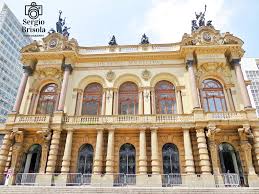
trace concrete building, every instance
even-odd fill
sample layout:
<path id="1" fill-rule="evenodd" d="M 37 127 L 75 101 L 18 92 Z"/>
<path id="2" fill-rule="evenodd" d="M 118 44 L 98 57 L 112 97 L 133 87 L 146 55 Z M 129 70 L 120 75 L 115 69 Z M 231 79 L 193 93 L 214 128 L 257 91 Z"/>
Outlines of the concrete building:
<path id="1" fill-rule="evenodd" d="M 13 107 L 17 93 L 17 92 L 22 75 L 23 70 L 22 68 L 22 64 L 20 61 L 20 49 L 31 42 L 31 38 L 30 38 L 22 33 L 22 27 L 18 20 L 5 3 L 0 3 L 0 11 L 1 9 L 0 16 L 0 50 L 0 122 L 5 122 L 7 117 L 7 113 L 11 111 Z"/>
<path id="2" fill-rule="evenodd" d="M 0 174 L 11 168 L 13 173 L 9 183 L 24 183 L 40 185 L 74 185 L 123 186 L 127 185 L 146 186 L 198 186 L 202 187 L 247 186 L 259 186 L 259 122 L 250 100 L 241 68 L 240 61 L 244 54 L 242 40 L 229 33 L 222 33 L 211 26 L 201 26 L 190 34 L 184 34 L 179 43 L 165 44 L 115 45 L 93 47 L 79 46 L 75 39 L 69 39 L 58 33 L 51 33 L 46 37 L 23 48 L 21 61 L 24 65 L 24 72 L 14 107 L 14 112 L 9 115 L 4 127 L 0 132 L 5 135 L 0 153 Z"/>
<path id="3" fill-rule="evenodd" d="M 241 61 L 241 65 L 243 70 L 245 79 L 250 80 L 251 80 L 251 85 L 248 86 L 249 90 L 248 90 L 251 100 L 252 98 L 252 104 L 254 108 L 255 106 L 257 113 L 258 118 L 259 116 L 259 59 L 255 58 L 243 58 Z"/>

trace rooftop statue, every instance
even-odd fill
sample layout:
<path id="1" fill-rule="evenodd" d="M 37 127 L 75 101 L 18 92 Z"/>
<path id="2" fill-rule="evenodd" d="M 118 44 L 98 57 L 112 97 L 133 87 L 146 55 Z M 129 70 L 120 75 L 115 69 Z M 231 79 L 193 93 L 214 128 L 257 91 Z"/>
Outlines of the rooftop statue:
<path id="1" fill-rule="evenodd" d="M 145 34 L 145 33 L 142 35 L 141 42 L 140 44 L 149 44 L 150 43 L 148 38 Z"/>
<path id="2" fill-rule="evenodd" d="M 59 18 L 57 23 L 56 21 L 56 29 L 57 33 L 61 33 L 62 35 L 62 29 L 65 24 L 65 19 L 67 18 L 62 19 L 61 16 L 62 12 L 60 9 L 59 14 Z"/>
<path id="3" fill-rule="evenodd" d="M 56 30 L 53 29 L 55 28 L 51 28 L 48 33 L 50 34 L 53 33 L 57 33 L 55 32 L 59 33 L 68 38 L 70 33 L 67 31 L 71 28 L 69 26 L 69 29 L 66 25 L 65 27 L 65 19 L 67 18 L 62 19 L 61 16 L 62 12 L 60 9 L 59 13 L 59 17 L 57 22 L 56 23 Z"/>
<path id="4" fill-rule="evenodd" d="M 108 44 L 111 46 L 113 45 L 117 45 L 116 39 L 114 35 L 113 35 L 111 39 Z"/>
<path id="5" fill-rule="evenodd" d="M 192 20 L 192 32 L 198 29 L 203 26 L 205 26 L 205 15 L 207 6 L 205 4 L 205 9 L 203 13 L 201 11 L 198 15 L 195 11 L 196 20 Z M 207 21 L 206 26 L 211 27 L 213 27 L 212 22 L 212 20 L 208 20 L 210 21 Z"/>

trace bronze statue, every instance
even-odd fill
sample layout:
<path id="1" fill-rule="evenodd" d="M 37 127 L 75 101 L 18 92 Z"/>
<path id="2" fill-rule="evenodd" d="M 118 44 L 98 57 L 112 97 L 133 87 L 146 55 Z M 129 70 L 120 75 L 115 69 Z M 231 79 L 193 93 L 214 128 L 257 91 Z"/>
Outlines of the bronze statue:
<path id="1" fill-rule="evenodd" d="M 116 45 L 117 45 L 117 44 L 114 34 L 108 44 L 111 46 Z"/>
<path id="2" fill-rule="evenodd" d="M 141 42 L 140 44 L 149 44 L 150 43 L 148 38 L 145 34 L 145 33 L 142 35 Z"/>
<path id="3" fill-rule="evenodd" d="M 192 20 L 192 32 L 198 29 L 203 26 L 205 26 L 205 15 L 207 6 L 205 4 L 205 9 L 203 13 L 201 11 L 198 15 L 195 11 L 196 20 Z M 209 20 L 208 22 L 207 20 L 206 26 L 211 27 L 213 28 L 212 21 L 213 20 Z"/>
<path id="4" fill-rule="evenodd" d="M 192 20 L 192 32 L 198 29 L 200 27 L 197 25 L 197 21 L 196 20 Z"/>
<path id="5" fill-rule="evenodd" d="M 65 18 L 64 21 L 61 17 L 62 12 L 60 9 L 59 14 L 59 18 L 57 23 L 56 21 L 56 30 L 57 32 L 62 34 L 62 29 L 65 24 Z"/>
<path id="6" fill-rule="evenodd" d="M 68 37 L 69 37 L 70 32 L 69 34 L 68 30 L 71 28 L 69 26 L 69 29 L 66 25 L 62 31 L 63 36 Z"/>
<path id="7" fill-rule="evenodd" d="M 203 13 L 201 11 L 198 15 L 195 11 L 196 19 L 199 23 L 199 25 L 200 27 L 205 25 L 205 19 L 206 7 L 207 7 L 205 4 L 205 9 Z"/>

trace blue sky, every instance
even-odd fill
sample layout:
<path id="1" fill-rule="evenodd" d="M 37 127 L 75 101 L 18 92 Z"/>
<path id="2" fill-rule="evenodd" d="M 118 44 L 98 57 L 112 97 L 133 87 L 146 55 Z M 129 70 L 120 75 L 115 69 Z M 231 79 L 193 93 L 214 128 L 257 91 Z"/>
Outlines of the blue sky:
<path id="1" fill-rule="evenodd" d="M 55 26 L 58 16 L 58 10 L 62 10 L 67 22 L 67 26 L 71 27 L 70 36 L 78 40 L 80 46 L 106 45 L 114 33 L 119 44 L 139 44 L 142 33 L 146 33 L 152 43 L 167 43 L 180 41 L 182 36 L 185 32 L 190 34 L 191 20 L 194 19 L 194 12 L 203 11 L 205 3 L 207 6 L 206 20 L 213 20 L 213 26 L 222 32 L 229 32 L 239 37 L 245 42 L 244 47 L 246 57 L 259 57 L 259 42 L 257 37 L 259 36 L 259 0 L 163 0 L 35 0 L 36 3 L 43 5 L 43 15 L 41 18 L 46 22 L 45 26 L 47 30 Z M 1 0 L 5 2 L 22 23 L 24 16 L 24 6 L 33 2 L 29 0 Z"/>

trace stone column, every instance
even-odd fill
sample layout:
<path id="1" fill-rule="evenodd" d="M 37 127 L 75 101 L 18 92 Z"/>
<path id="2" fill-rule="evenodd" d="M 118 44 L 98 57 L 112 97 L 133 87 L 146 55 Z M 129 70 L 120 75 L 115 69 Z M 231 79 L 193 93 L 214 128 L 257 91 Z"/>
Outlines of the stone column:
<path id="1" fill-rule="evenodd" d="M 192 150 L 191 141 L 189 130 L 189 128 L 183 128 L 184 145 L 185 155 L 185 172 L 188 174 L 194 174 L 195 172 L 194 166 L 194 162 Z"/>
<path id="2" fill-rule="evenodd" d="M 153 87 L 151 90 L 151 100 L 152 114 L 156 114 L 156 108 L 155 95 L 155 91 Z"/>
<path id="3" fill-rule="evenodd" d="M 33 110 L 36 105 L 36 101 L 38 92 L 36 91 L 32 91 L 32 96 L 31 101 L 29 107 L 28 114 L 34 114 Z"/>
<path id="4" fill-rule="evenodd" d="M 94 162 L 94 166 L 93 170 L 94 174 L 100 174 L 102 171 L 102 161 L 103 159 L 102 154 L 103 148 L 102 150 L 103 146 L 103 128 L 98 128 L 97 131 L 96 146 Z"/>
<path id="5" fill-rule="evenodd" d="M 51 138 L 51 132 L 49 128 L 43 128 L 42 130 L 38 131 L 37 130 L 37 134 L 40 142 L 41 141 L 43 140 L 42 147 L 42 152 L 41 156 L 40 167 L 39 172 L 41 173 L 45 173 L 46 171 L 47 160 L 49 149 L 50 142 Z"/>
<path id="6" fill-rule="evenodd" d="M 177 114 L 183 114 L 183 108 L 182 99 L 181 90 L 178 86 L 178 88 L 176 88 L 176 95 L 177 109 Z"/>
<path id="7" fill-rule="evenodd" d="M 144 106 L 144 114 L 149 114 L 147 115 L 151 114 L 151 110 L 150 95 L 150 89 L 148 88 L 144 88 L 143 94 L 144 100 L 143 98 Z"/>
<path id="8" fill-rule="evenodd" d="M 6 164 L 6 162 L 8 158 L 9 151 L 12 144 L 12 139 L 11 132 L 7 132 L 4 137 L 0 152 L 0 174 L 4 173 L 5 168 Z"/>
<path id="9" fill-rule="evenodd" d="M 71 64 L 64 64 L 63 66 L 64 72 L 62 84 L 60 96 L 58 107 L 58 111 L 62 111 L 64 110 L 65 100 L 67 91 L 69 76 L 70 72 L 71 74 L 72 68 Z"/>
<path id="10" fill-rule="evenodd" d="M 24 71 L 19 87 L 17 94 L 15 103 L 13 108 L 13 112 L 19 113 L 20 108 L 22 100 L 24 95 L 25 89 L 28 79 L 28 78 L 32 73 L 32 68 L 29 66 L 23 66 Z"/>
<path id="11" fill-rule="evenodd" d="M 105 113 L 106 111 L 105 115 L 109 115 L 116 114 L 117 109 L 116 108 L 117 104 L 116 103 L 117 99 L 116 101 L 117 96 L 116 98 L 117 95 L 115 90 L 114 93 L 114 99 L 113 96 L 113 92 L 112 88 L 107 88 L 106 93 L 106 104 Z"/>
<path id="12" fill-rule="evenodd" d="M 64 173 L 69 173 L 70 165 L 71 155 L 72 145 L 73 133 L 73 129 L 67 129 L 67 135 L 66 140 L 64 153 L 62 161 L 62 165 L 61 172 Z"/>
<path id="13" fill-rule="evenodd" d="M 101 115 L 105 115 L 106 101 L 106 93 L 104 89 L 102 96 L 102 102 L 101 111 Z"/>
<path id="14" fill-rule="evenodd" d="M 250 126 L 244 126 L 243 128 L 239 128 L 238 131 L 240 139 L 240 143 L 243 154 L 245 161 L 247 171 L 249 175 L 254 175 L 256 174 L 255 171 L 252 161 L 252 155 L 251 153 L 252 147 L 248 140 L 248 137 L 253 137 L 252 132 L 251 134 Z"/>
<path id="15" fill-rule="evenodd" d="M 114 98 L 113 99 L 113 115 L 117 115 L 118 113 L 118 105 L 119 107 L 118 102 L 118 93 L 117 89 L 114 89 L 113 94 Z M 110 95 L 112 95 L 111 93 Z"/>
<path id="16" fill-rule="evenodd" d="M 229 101 L 230 109 L 231 111 L 235 111 L 235 108 L 232 95 L 231 91 L 231 87 L 227 87 L 226 89 L 228 101 Z"/>
<path id="17" fill-rule="evenodd" d="M 259 164 L 259 127 L 256 127 L 252 129 L 253 134 L 254 138 L 254 145 L 253 143 L 256 158 L 257 164 L 258 166 Z"/>
<path id="18" fill-rule="evenodd" d="M 191 89 L 190 87 L 191 91 L 193 104 L 193 108 L 200 108 L 200 105 L 198 96 L 196 80 L 195 76 L 194 65 L 194 61 L 192 60 L 187 60 L 187 62 L 186 62 L 189 74 L 189 78 Z"/>
<path id="19" fill-rule="evenodd" d="M 149 129 L 151 129 L 151 162 L 152 170 L 152 174 L 160 174 L 160 165 L 158 151 L 158 145 L 157 132 L 158 128 L 157 127 L 153 127 Z"/>
<path id="20" fill-rule="evenodd" d="M 246 108 L 250 108 L 252 107 L 251 103 L 247 89 L 244 78 L 241 68 L 240 59 L 232 59 L 231 63 L 233 66 L 235 70 L 236 75 L 238 84 L 240 88 L 241 95 L 243 99 L 245 109 Z"/>
<path id="21" fill-rule="evenodd" d="M 82 97 L 83 91 L 79 89 L 77 91 L 77 97 L 75 111 L 75 115 L 77 116 L 81 115 L 81 110 L 80 106 L 82 102 Z"/>
<path id="22" fill-rule="evenodd" d="M 201 173 L 204 174 L 211 174 L 211 168 L 209 156 L 208 151 L 205 135 L 203 126 L 202 128 L 201 126 L 200 128 L 196 129 L 197 143 L 198 143 L 199 159 L 200 159 L 199 164 L 201 169 Z"/>
<path id="23" fill-rule="evenodd" d="M 140 128 L 139 141 L 139 151 L 140 149 L 139 158 L 139 173 L 142 174 L 147 174 L 147 163 L 146 146 L 146 136 L 145 132 L 146 128 L 144 127 L 142 128 Z"/>
<path id="24" fill-rule="evenodd" d="M 19 129 L 14 129 L 11 135 L 13 136 L 14 142 L 13 146 L 12 147 L 12 152 L 11 163 L 11 167 L 9 168 L 13 169 L 13 172 L 16 173 L 18 172 L 19 164 L 20 166 L 21 161 L 19 161 L 20 157 L 22 152 L 21 151 L 23 144 L 24 135 L 23 131 L 19 131 Z"/>
<path id="25" fill-rule="evenodd" d="M 113 128 L 109 128 L 108 137 L 107 151 L 106 162 L 106 173 L 113 173 L 114 171 L 114 133 L 115 129 Z"/>
<path id="26" fill-rule="evenodd" d="M 215 127 L 217 126 L 210 125 L 206 128 L 208 128 L 207 136 L 209 140 L 209 145 L 211 156 L 212 166 L 213 170 L 213 174 L 215 175 L 219 175 L 220 173 L 218 162 L 218 147 L 215 141 L 215 137 L 216 133 L 217 133 L 221 130 L 218 128 Z"/>
<path id="27" fill-rule="evenodd" d="M 139 103 L 138 108 L 138 114 L 142 115 L 143 113 L 143 103 L 144 105 L 143 98 L 143 91 L 141 87 L 139 90 L 139 96 L 138 94 L 139 98 L 139 102 L 138 105 Z"/>
<path id="28" fill-rule="evenodd" d="M 59 146 L 61 131 L 56 129 L 54 130 L 53 131 L 51 142 L 49 154 L 47 164 L 46 173 L 54 173 L 55 171 L 57 158 Z"/>
<path id="29" fill-rule="evenodd" d="M 49 148 L 49 140 L 44 140 L 44 142 L 42 146 L 42 150 L 41 159 L 39 172 L 41 173 L 45 173 L 46 171 L 46 167 L 48 154 Z"/>

